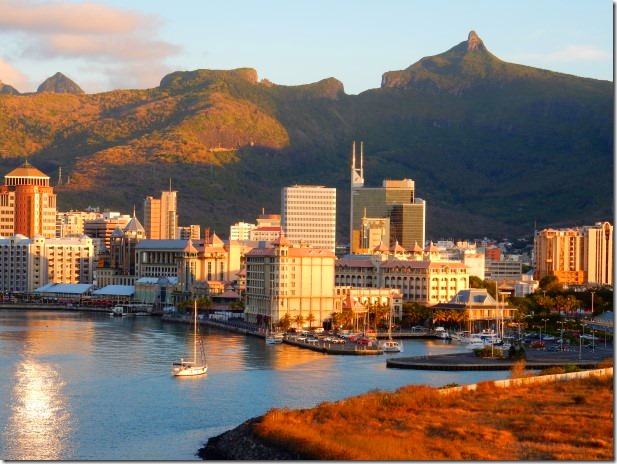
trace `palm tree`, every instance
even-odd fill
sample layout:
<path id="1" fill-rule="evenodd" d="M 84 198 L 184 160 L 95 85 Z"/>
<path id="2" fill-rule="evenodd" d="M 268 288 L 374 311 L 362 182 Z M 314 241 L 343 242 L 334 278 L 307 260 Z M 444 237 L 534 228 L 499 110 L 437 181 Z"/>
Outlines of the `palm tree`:
<path id="1" fill-rule="evenodd" d="M 316 319 L 312 312 L 309 312 L 309 313 L 306 318 L 306 320 L 309 324 L 309 330 L 312 330 L 312 324 Z"/>
<path id="2" fill-rule="evenodd" d="M 292 322 L 289 313 L 285 313 L 285 315 L 279 320 L 277 325 L 281 330 L 286 331 L 288 330 L 291 325 Z"/>
<path id="3" fill-rule="evenodd" d="M 300 314 L 293 318 L 294 323 L 295 321 L 296 327 L 296 328 L 301 329 L 303 325 L 304 321 L 304 319 L 302 315 Z"/>
<path id="4" fill-rule="evenodd" d="M 432 321 L 433 325 L 435 325 L 439 322 L 443 322 L 447 320 L 447 317 L 444 311 L 440 310 L 438 310 L 433 313 L 432 317 Z"/>

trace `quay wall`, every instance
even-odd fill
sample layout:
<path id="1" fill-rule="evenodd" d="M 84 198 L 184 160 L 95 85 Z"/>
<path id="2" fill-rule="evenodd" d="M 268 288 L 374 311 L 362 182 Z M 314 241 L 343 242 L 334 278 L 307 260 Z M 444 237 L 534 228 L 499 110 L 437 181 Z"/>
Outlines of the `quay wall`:
<path id="1" fill-rule="evenodd" d="M 488 383 L 500 388 L 504 388 L 526 384 L 566 381 L 585 378 L 607 376 L 613 376 L 613 367 L 608 368 L 596 369 L 568 373 L 534 376 L 511 379 L 498 380 L 490 382 L 485 382 L 484 384 Z M 471 384 L 466 385 L 437 390 L 441 393 L 446 394 L 461 391 L 473 391 L 478 388 L 478 384 Z"/>

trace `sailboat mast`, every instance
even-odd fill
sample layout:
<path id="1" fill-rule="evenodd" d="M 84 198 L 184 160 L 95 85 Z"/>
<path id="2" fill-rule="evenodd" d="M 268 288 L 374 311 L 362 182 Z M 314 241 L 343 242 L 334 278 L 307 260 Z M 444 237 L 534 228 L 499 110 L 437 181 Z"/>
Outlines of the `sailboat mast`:
<path id="1" fill-rule="evenodd" d="M 195 299 L 194 306 L 194 361 L 195 364 L 197 361 L 197 302 Z"/>

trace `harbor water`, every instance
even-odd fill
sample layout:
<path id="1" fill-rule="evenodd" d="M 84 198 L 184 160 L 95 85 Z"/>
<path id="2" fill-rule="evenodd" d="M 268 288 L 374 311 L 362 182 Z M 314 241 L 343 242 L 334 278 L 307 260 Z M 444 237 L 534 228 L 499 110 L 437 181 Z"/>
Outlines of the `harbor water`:
<path id="1" fill-rule="evenodd" d="M 196 451 L 209 439 L 275 407 L 311 407 L 325 401 L 334 401 L 376 389 L 392 391 L 408 383 L 440 386 L 450 383 L 467 384 L 483 380 L 508 378 L 509 372 L 449 372 L 387 369 L 387 356 L 417 356 L 462 351 L 464 346 L 439 340 L 404 340 L 405 353 L 371 356 L 331 356 L 288 345 L 265 345 L 264 340 L 208 327 L 200 327 L 207 355 L 208 373 L 204 377 L 174 378 L 170 371 L 172 362 L 191 357 L 193 337 L 190 326 L 165 323 L 158 318 L 142 317 L 119 318 L 99 313 L 23 310 L 0 310 L 0 458 L 4 460 L 194 460 Z"/>

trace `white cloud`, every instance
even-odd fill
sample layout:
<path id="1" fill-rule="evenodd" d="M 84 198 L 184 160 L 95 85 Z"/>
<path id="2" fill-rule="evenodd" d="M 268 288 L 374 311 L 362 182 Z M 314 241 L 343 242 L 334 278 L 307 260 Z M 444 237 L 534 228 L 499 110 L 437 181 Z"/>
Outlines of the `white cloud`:
<path id="1" fill-rule="evenodd" d="M 34 0 L 0 0 L 0 33 L 19 46 L 12 53 L 24 59 L 49 60 L 72 60 L 78 64 L 106 63 L 105 67 L 100 67 L 101 78 L 107 80 L 109 85 L 131 86 L 140 85 L 146 82 L 149 87 L 154 80 L 153 73 L 166 69 L 165 60 L 181 52 L 181 47 L 158 38 L 162 21 L 159 17 L 125 9 L 91 3 L 73 3 L 55 0 L 38 1 Z M 156 84 L 164 76 L 157 75 Z"/>
<path id="2" fill-rule="evenodd" d="M 553 52 L 526 54 L 517 56 L 518 61 L 523 61 L 527 60 L 534 61 L 572 63 L 584 61 L 588 62 L 593 61 L 601 61 L 609 59 L 612 59 L 612 54 L 591 46 L 579 45 L 568 45 L 559 50 Z"/>
<path id="3" fill-rule="evenodd" d="M 0 56 L 0 80 L 5 84 L 11 85 L 19 91 L 24 92 L 31 87 L 31 83 L 25 74 L 20 71 L 2 58 Z"/>
<path id="4" fill-rule="evenodd" d="M 592 46 L 576 45 L 569 45 L 558 51 L 546 55 L 545 58 L 550 61 L 570 62 L 577 61 L 599 61 L 611 58 L 611 54 L 593 47 Z"/>
<path id="5" fill-rule="evenodd" d="M 17 1 L 13 0 L 2 1 L 2 13 L 0 17 L 0 26 L 5 30 L 14 30 L 25 31 L 36 34 L 75 33 L 98 34 L 121 33 L 129 33 L 140 27 L 150 28 L 154 19 L 142 14 L 127 10 L 122 10 L 92 3 L 66 3 L 57 1 L 37 2 L 30 0 Z"/>

